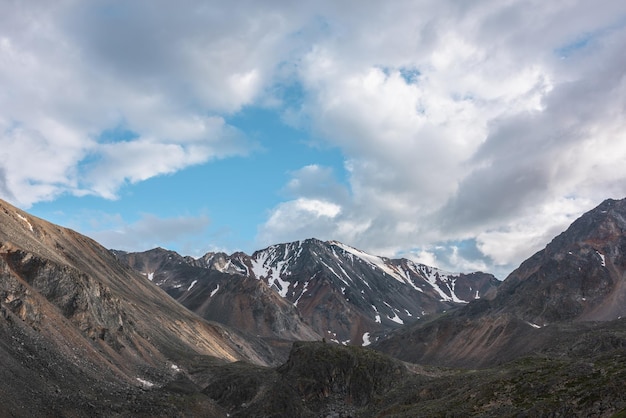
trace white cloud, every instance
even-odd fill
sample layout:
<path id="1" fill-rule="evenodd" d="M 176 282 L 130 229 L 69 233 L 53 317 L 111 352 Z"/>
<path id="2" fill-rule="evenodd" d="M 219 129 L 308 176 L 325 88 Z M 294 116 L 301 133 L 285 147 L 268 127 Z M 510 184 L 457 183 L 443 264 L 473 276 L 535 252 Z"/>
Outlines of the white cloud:
<path id="1" fill-rule="evenodd" d="M 321 239 L 331 239 L 335 226 L 335 219 L 341 211 L 341 207 L 332 202 L 314 199 L 303 198 L 299 198 L 295 200 L 284 202 L 273 209 L 267 221 L 260 230 L 258 241 L 263 244 L 268 243 L 274 243 L 288 241 L 292 240 L 294 236 L 305 237 L 318 237 Z"/>
<path id="2" fill-rule="evenodd" d="M 578 216 L 605 198 L 626 196 L 625 140 L 626 64 L 622 51 L 626 45 L 626 6 L 611 2 L 604 7 L 591 7 L 583 2 L 555 5 L 512 2 L 437 3 L 415 11 L 415 3 L 397 2 L 392 5 L 371 5 L 367 19 L 334 14 L 327 39 L 319 39 L 302 62 L 299 75 L 309 94 L 298 112 L 321 137 L 341 148 L 347 158 L 350 200 L 336 200 L 342 210 L 334 219 L 335 237 L 362 248 L 398 255 L 416 247 L 417 258 L 468 267 L 509 269 L 540 248 Z M 473 241 L 475 253 L 459 256 L 457 242 Z M 264 231 L 278 224 L 284 209 L 273 214 Z M 325 219 L 320 225 L 323 232 L 329 229 Z"/>
<path id="3" fill-rule="evenodd" d="M 63 193 L 94 194 L 109 198 L 116 197 L 120 186 L 218 158 L 244 154 L 254 147 L 236 128 L 226 125 L 223 117 L 253 102 L 266 85 L 285 40 L 284 34 L 291 29 L 282 16 L 262 8 L 253 20 L 238 8 L 223 10 L 199 2 L 183 8 L 164 2 L 101 2 L 77 3 L 69 1 L 51 4 L 10 2 L 0 6 L 0 84 L 4 86 L 0 96 L 0 155 L 5 177 L 3 197 L 26 207 L 38 201 L 53 199 Z M 121 128 L 136 134 L 120 143 L 102 140 L 101 135 Z"/>
<path id="4" fill-rule="evenodd" d="M 626 23 L 626 3 L 612 0 L 599 4 L 578 0 L 562 3 L 482 0 L 473 2 L 444 1 L 268 2 L 219 3 L 188 1 L 183 8 L 170 2 L 141 0 L 132 2 L 4 2 L 0 7 L 0 194 L 24 206 L 65 193 L 92 194 L 114 199 L 122 186 L 219 158 L 248 153 L 252 146 L 246 135 L 224 121 L 246 106 L 261 104 L 284 110 L 285 117 L 344 154 L 347 179 L 339 183 L 330 169 L 313 164 L 293 173 L 283 191 L 287 200 L 268 211 L 268 221 L 259 227 L 259 242 L 299 239 L 308 236 L 339 239 L 372 252 L 394 254 L 415 252 L 419 257 L 467 266 L 511 266 L 543 245 L 551 233 L 605 198 L 626 196 L 626 117 Z M 278 94 L 282 84 L 297 84 L 303 93 L 294 106 Z M 133 134 L 118 142 L 105 137 L 105 133 L 119 130 Z"/>

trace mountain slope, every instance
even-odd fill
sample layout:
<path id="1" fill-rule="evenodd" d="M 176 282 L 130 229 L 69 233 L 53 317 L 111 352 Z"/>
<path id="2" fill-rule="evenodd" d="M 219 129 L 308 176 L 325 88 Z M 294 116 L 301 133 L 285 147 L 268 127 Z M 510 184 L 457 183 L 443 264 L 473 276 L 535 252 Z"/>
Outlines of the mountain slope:
<path id="1" fill-rule="evenodd" d="M 264 337 L 291 340 L 318 340 L 322 337 L 305 324 L 296 308 L 272 289 L 263 281 L 258 280 L 243 273 L 247 272 L 244 262 L 239 261 L 240 253 L 230 257 L 220 253 L 207 255 L 197 260 L 190 257 L 183 257 L 172 251 L 158 248 L 141 253 L 126 253 L 119 251 L 113 251 L 117 258 L 143 274 L 190 310 L 207 319 L 220 322 L 252 334 Z"/>
<path id="2" fill-rule="evenodd" d="M 524 262 L 506 279 L 493 306 L 515 313 L 520 317 L 530 322 L 540 325 L 557 321 L 572 320 L 611 320 L 626 315 L 626 200 L 613 200 L 609 199 L 579 218 L 566 230 L 540 251 Z"/>
<path id="3" fill-rule="evenodd" d="M 251 255 L 250 267 L 257 278 L 265 281 L 296 306 L 318 332 L 326 333 L 327 338 L 359 345 L 367 343 L 371 334 L 396 328 L 417 320 L 427 313 L 439 312 L 492 292 L 499 282 L 492 276 L 484 274 L 464 275 L 448 273 L 404 259 L 392 260 L 371 255 L 336 241 L 324 242 L 312 238 L 304 241 L 272 246 Z"/>
<path id="4" fill-rule="evenodd" d="M 208 319 L 220 321 L 268 336 L 297 339 L 319 339 L 320 334 L 329 340 L 365 346 L 380 334 L 417 320 L 425 315 L 450 309 L 477 298 L 492 297 L 499 282 L 491 275 L 482 273 L 462 274 L 449 273 L 404 259 L 393 260 L 371 255 L 336 241 L 326 242 L 313 239 L 275 245 L 248 255 L 241 253 L 230 255 L 219 253 L 209 253 L 197 260 L 160 249 L 139 253 L 115 252 L 116 256 L 149 278 L 190 309 Z M 257 311 L 251 319 L 242 317 L 239 313 L 245 307 Z"/>
<path id="5" fill-rule="evenodd" d="M 204 321 L 181 307 L 147 279 L 157 280 L 156 273 L 146 278 L 117 263 L 112 254 L 87 238 L 32 217 L 8 205 L 0 203 L 0 416 L 26 417 L 35 416 L 209 416 L 213 417 L 304 416 L 407 416 L 612 416 L 626 413 L 626 396 L 622 386 L 626 378 L 626 318 L 597 323 L 584 320 L 589 312 L 606 311 L 604 300 L 619 294 L 617 285 L 593 287 L 585 282 L 600 283 L 593 274 L 574 280 L 571 293 L 561 284 L 561 293 L 576 295 L 582 282 L 586 296 L 598 294 L 589 310 L 564 319 L 540 326 L 529 321 L 537 315 L 535 306 L 555 317 L 550 291 L 543 294 L 542 302 L 529 308 L 515 289 L 538 282 L 540 290 L 561 280 L 559 275 L 535 276 L 545 263 L 534 265 L 494 299 L 480 298 L 453 310 L 424 318 L 419 325 L 398 330 L 388 342 L 398 342 L 408 353 L 431 364 L 466 365 L 471 371 L 407 364 L 366 348 L 319 342 L 295 342 L 287 361 L 279 367 L 267 367 L 244 360 L 250 359 L 258 363 L 272 355 L 262 341 L 244 339 L 234 331 Z M 241 280 L 259 284 L 276 293 L 294 287 L 286 269 L 262 270 L 269 266 L 294 265 L 309 251 L 291 244 L 299 256 L 262 257 L 240 263 L 223 255 L 185 262 L 172 257 L 178 267 L 204 264 L 202 269 L 230 281 L 236 274 Z M 616 204 L 615 213 L 592 230 L 613 231 L 600 241 L 594 233 L 579 237 L 582 243 L 612 256 L 602 267 L 619 265 L 621 250 L 610 244 L 621 239 L 612 225 L 623 210 Z M 382 259 L 344 248 L 348 253 L 360 255 L 353 265 L 378 270 L 401 271 L 401 261 Z M 322 243 L 340 259 L 337 243 Z M 200 280 L 179 293 L 191 297 Z M 376 280 L 366 275 L 351 279 L 365 281 L 374 288 Z M 349 269 L 322 258 L 326 267 Z M 459 296 L 462 280 L 449 287 Z M 259 279 L 245 275 L 255 266 Z M 311 254 L 324 251 L 313 242 Z M 274 283 L 265 282 L 264 275 L 272 276 Z M 596 271 L 579 263 L 582 271 Z"/>
<path id="6" fill-rule="evenodd" d="M 608 200 L 582 216 L 543 249 L 524 262 L 504 280 L 492 300 L 475 301 L 458 311 L 400 331 L 375 347 L 404 360 L 436 364 L 474 367 L 491 365 L 540 349 L 561 335 L 559 324 L 575 321 L 572 327 L 577 328 L 576 322 L 617 320 L 626 314 L 626 200 Z"/>
<path id="7" fill-rule="evenodd" d="M 5 379 L 0 379 L 0 392 L 14 400 L 0 408 L 6 414 L 27 416 L 38 410 L 37 401 L 28 403 L 28 398 L 38 394 L 43 402 L 59 402 L 59 415 L 63 415 L 62 410 L 79 408 L 83 415 L 92 403 L 120 401 L 118 394 L 140 390 L 172 375 L 177 363 L 190 355 L 212 356 L 227 361 L 247 359 L 265 365 L 273 354 L 258 341 L 252 344 L 237 332 L 203 320 L 173 300 L 160 289 L 132 270 L 118 263 L 111 253 L 89 238 L 31 216 L 0 200 L 0 351 Z M 20 413 L 19 408 L 31 408 Z"/>

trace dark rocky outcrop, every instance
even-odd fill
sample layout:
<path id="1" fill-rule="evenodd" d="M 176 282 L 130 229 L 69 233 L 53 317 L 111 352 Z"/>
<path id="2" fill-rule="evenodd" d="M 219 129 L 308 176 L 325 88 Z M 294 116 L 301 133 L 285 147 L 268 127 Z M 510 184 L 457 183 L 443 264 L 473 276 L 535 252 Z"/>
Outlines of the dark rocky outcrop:
<path id="1" fill-rule="evenodd" d="M 213 371 L 214 376 L 203 392 L 234 416 L 257 417 L 309 417 L 330 416 L 339 417 L 362 416 L 376 410 L 375 404 L 394 388 L 403 384 L 405 379 L 411 374 L 404 364 L 374 351 L 358 347 L 319 342 L 299 342 L 294 344 L 286 363 L 275 369 L 263 368 L 244 363 L 231 363 Z"/>

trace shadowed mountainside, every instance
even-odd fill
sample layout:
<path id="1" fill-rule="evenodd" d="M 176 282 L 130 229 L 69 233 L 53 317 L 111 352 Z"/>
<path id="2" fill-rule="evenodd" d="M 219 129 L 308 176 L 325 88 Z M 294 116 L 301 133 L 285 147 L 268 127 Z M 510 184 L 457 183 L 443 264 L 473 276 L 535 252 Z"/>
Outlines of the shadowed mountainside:
<path id="1" fill-rule="evenodd" d="M 375 346 L 380 350 L 407 361 L 454 366 L 475 367 L 486 367 L 529 353 L 560 338 L 560 324 L 574 322 L 571 326 L 576 328 L 578 322 L 614 320 L 626 315 L 626 216 L 626 199 L 606 201 L 577 220 L 566 230 L 540 251 L 521 264 L 499 287 L 496 297 L 491 300 L 474 301 L 463 308 L 401 330 Z"/>

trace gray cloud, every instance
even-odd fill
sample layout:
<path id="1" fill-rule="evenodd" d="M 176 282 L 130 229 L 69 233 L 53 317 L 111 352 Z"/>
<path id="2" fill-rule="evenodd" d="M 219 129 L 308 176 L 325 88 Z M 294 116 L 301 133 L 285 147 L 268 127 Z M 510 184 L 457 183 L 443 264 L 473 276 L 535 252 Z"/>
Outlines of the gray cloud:
<path id="1" fill-rule="evenodd" d="M 0 198 L 7 200 L 13 200 L 14 198 L 13 194 L 12 193 L 7 186 L 6 171 L 3 167 L 0 167 Z"/>
<path id="2" fill-rule="evenodd" d="M 624 54 L 626 6 L 610 1 L 605 9 L 578 2 L 558 7 L 529 6 L 521 2 L 503 3 L 486 2 L 458 4 L 441 2 L 426 13 L 410 13 L 408 2 L 373 12 L 367 23 L 342 16 L 335 19 L 336 34 L 318 42 L 305 59 L 300 72 L 309 94 L 300 111 L 314 129 L 347 154 L 352 198 L 349 202 L 332 201 L 342 209 L 331 219 L 319 220 L 323 231 L 334 230 L 335 237 L 366 249 L 394 255 L 415 248 L 412 255 L 451 266 L 451 259 L 464 266 L 483 266 L 504 271 L 536 251 L 577 216 L 605 198 L 626 195 L 624 160 L 626 153 L 624 138 Z M 279 215 L 288 208 L 284 203 L 272 216 L 266 227 L 280 228 Z M 288 215 L 306 218 L 307 210 L 294 202 Z M 401 75 L 404 68 L 416 68 L 417 80 L 408 80 Z M 479 253 L 458 251 L 469 241 Z M 309 220 L 308 230 L 315 229 Z"/>
<path id="3" fill-rule="evenodd" d="M 197 216 L 184 216 L 173 218 L 161 218 L 151 214 L 144 214 L 139 220 L 131 223 L 127 222 L 118 215 L 112 215 L 100 214 L 99 218 L 89 227 L 81 229 L 90 229 L 85 232 L 107 248 L 133 251 L 146 250 L 160 246 L 172 248 L 181 247 L 185 254 L 197 253 L 197 245 L 202 248 L 207 245 L 203 241 L 210 222 L 209 218 L 203 215 Z"/>

